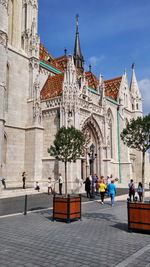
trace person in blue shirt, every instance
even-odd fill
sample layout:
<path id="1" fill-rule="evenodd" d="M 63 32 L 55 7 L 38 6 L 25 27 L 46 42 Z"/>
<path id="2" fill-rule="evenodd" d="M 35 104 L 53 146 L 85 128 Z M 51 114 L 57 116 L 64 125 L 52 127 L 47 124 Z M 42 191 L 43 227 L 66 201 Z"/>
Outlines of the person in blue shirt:
<path id="1" fill-rule="evenodd" d="M 109 195 L 111 199 L 111 205 L 114 206 L 115 201 L 116 189 L 116 185 L 114 184 L 114 180 L 112 180 L 108 187 L 109 191 Z"/>

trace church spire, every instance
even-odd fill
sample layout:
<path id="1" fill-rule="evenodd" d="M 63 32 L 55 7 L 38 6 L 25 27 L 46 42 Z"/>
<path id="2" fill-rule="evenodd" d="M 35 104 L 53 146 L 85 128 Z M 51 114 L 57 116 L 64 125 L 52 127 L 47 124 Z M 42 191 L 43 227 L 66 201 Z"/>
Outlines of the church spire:
<path id="1" fill-rule="evenodd" d="M 75 65 L 76 67 L 81 69 L 83 72 L 84 68 L 84 59 L 81 52 L 80 43 L 79 35 L 78 26 L 78 20 L 79 16 L 77 13 L 76 18 L 76 36 L 74 50 L 74 59 Z"/>
<path id="2" fill-rule="evenodd" d="M 136 77 L 135 71 L 134 68 L 135 64 L 133 62 L 132 67 L 132 74 L 130 86 L 130 90 L 133 97 L 137 98 L 141 98 L 141 94 L 138 84 Z"/>

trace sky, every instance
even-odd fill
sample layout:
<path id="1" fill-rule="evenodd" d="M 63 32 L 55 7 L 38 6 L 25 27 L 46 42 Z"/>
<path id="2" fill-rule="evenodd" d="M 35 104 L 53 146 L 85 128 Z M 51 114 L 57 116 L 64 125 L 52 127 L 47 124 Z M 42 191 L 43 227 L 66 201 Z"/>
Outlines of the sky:
<path id="1" fill-rule="evenodd" d="M 130 84 L 131 74 L 131 67 L 132 63 L 135 63 L 135 70 L 137 79 L 142 93 L 143 101 L 143 106 L 144 116 L 150 112 L 150 0 L 65 0 L 39 0 L 39 21 L 38 30 L 41 41 L 54 58 L 56 58 L 64 55 L 64 49 L 67 48 L 67 54 L 73 54 L 76 28 L 76 14 L 79 14 L 79 32 L 81 49 L 85 62 L 85 72 L 89 69 L 88 65 L 92 65 L 92 72 L 99 78 L 101 72 L 104 76 L 104 80 L 107 80 L 121 76 L 124 72 L 126 70 L 129 82 Z"/>

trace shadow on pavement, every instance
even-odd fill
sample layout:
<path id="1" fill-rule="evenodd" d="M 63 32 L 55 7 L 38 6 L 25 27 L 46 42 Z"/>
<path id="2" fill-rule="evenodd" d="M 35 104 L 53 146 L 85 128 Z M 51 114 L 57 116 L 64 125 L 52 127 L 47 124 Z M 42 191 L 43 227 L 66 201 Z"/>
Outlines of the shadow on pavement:
<path id="1" fill-rule="evenodd" d="M 41 210 L 46 208 L 44 207 L 34 207 L 36 208 L 31 208 L 27 210 L 29 211 L 33 211 L 38 210 L 36 211 Z"/>
<path id="2" fill-rule="evenodd" d="M 116 224 L 111 226 L 111 227 L 119 229 L 126 232 L 129 232 L 128 228 L 128 224 L 126 223 L 118 223 Z"/>
<path id="3" fill-rule="evenodd" d="M 116 222 L 117 220 L 115 216 L 107 213 L 106 215 L 106 213 L 102 213 L 98 212 L 99 213 L 83 213 L 83 218 L 97 220 L 106 220 L 112 222 Z"/>

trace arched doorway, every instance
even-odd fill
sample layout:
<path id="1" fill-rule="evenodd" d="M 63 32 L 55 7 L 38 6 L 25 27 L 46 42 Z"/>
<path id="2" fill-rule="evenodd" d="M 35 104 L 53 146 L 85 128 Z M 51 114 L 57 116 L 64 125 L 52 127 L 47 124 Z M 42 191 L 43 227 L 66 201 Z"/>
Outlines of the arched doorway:
<path id="1" fill-rule="evenodd" d="M 93 117 L 94 116 L 91 116 L 83 123 L 82 130 L 85 136 L 86 140 L 85 150 L 84 153 L 84 157 L 81 162 L 81 175 L 82 179 L 84 179 L 91 174 L 93 167 L 93 172 L 97 174 L 99 177 L 101 174 L 101 163 L 102 165 L 101 158 L 101 147 L 102 143 L 103 143 L 101 130 L 97 122 Z M 92 167 L 91 154 L 91 147 L 92 145 L 94 149 L 93 154 L 94 158 L 93 165 Z"/>

